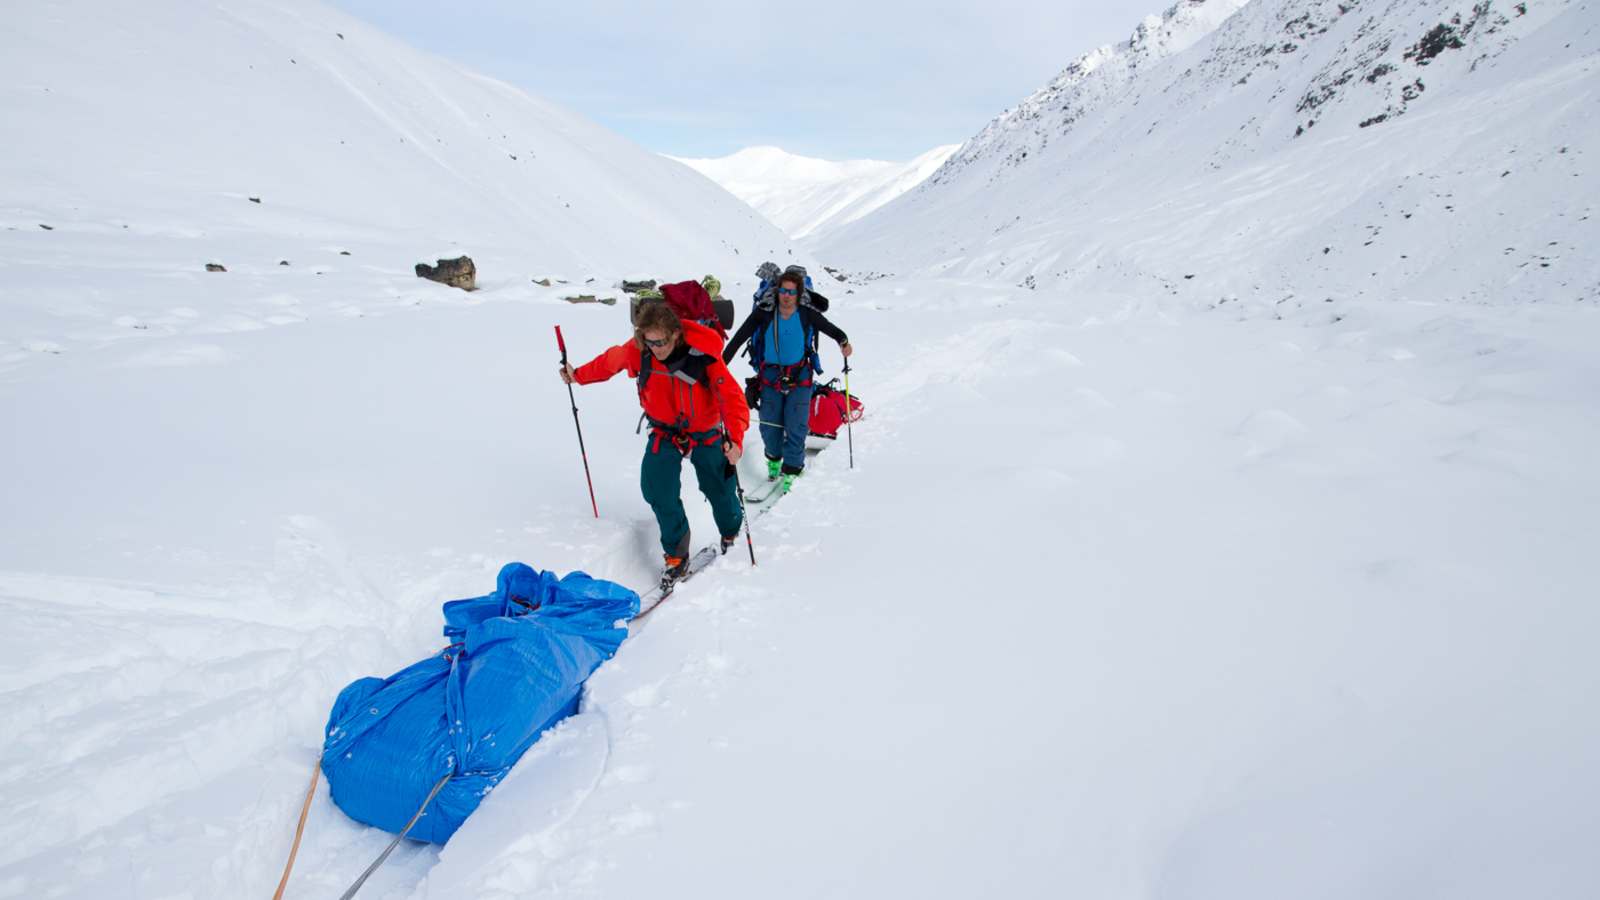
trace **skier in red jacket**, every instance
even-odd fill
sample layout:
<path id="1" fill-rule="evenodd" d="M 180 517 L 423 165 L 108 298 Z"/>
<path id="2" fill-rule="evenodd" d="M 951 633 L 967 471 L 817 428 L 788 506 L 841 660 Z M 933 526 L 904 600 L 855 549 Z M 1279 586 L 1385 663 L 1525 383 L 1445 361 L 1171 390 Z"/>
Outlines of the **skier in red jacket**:
<path id="1" fill-rule="evenodd" d="M 749 421 L 749 409 L 742 389 L 721 359 L 723 339 L 708 327 L 682 320 L 667 304 L 657 301 L 640 305 L 633 340 L 612 347 L 581 367 L 562 366 L 560 374 L 565 383 L 589 384 L 607 380 L 625 370 L 638 381 L 639 400 L 651 429 L 641 466 L 641 491 L 657 517 L 666 564 L 662 585 L 665 590 L 686 572 L 690 547 L 689 523 L 681 500 L 681 466 L 684 456 L 693 464 L 700 490 L 711 504 L 724 554 L 732 545 L 743 523 L 735 470 Z"/>

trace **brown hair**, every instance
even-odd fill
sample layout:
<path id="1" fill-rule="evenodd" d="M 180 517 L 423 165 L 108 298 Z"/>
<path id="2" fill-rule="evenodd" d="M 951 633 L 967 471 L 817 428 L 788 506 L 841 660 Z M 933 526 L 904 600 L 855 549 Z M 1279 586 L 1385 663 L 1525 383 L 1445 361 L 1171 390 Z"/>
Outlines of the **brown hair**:
<path id="1" fill-rule="evenodd" d="M 778 281 L 779 288 L 785 284 L 793 284 L 799 293 L 804 287 L 803 277 L 797 274 L 790 272 L 785 272 L 780 277 Z"/>
<path id="2" fill-rule="evenodd" d="M 640 304 L 635 323 L 635 341 L 642 350 L 646 348 L 643 335 L 646 330 L 658 330 L 664 332 L 670 337 L 676 336 L 682 332 L 682 325 L 679 316 L 669 305 L 661 301 L 651 300 Z"/>

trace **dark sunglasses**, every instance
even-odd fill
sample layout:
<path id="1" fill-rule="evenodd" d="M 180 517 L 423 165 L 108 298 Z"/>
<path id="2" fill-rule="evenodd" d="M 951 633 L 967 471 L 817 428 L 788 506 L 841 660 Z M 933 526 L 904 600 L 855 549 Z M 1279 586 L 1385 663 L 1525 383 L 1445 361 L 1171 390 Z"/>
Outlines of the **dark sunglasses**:
<path id="1" fill-rule="evenodd" d="M 668 346 L 672 341 L 671 337 L 657 340 L 641 337 L 645 344 L 653 348 L 659 348 Z"/>
<path id="2" fill-rule="evenodd" d="M 796 296 L 798 293 L 797 289 L 783 288 L 779 290 L 779 294 L 783 296 Z"/>

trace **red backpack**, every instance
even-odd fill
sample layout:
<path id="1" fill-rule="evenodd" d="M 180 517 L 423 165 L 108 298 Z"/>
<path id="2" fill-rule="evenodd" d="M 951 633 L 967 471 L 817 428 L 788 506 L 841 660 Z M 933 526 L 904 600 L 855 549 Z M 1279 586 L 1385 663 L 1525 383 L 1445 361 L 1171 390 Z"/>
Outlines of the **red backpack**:
<path id="1" fill-rule="evenodd" d="M 727 335 L 727 331 L 712 302 L 710 295 L 701 283 L 692 280 L 663 285 L 659 288 L 664 300 L 682 319 L 695 322 L 715 330 L 725 342 Z"/>
<path id="2" fill-rule="evenodd" d="M 858 396 L 850 395 L 847 408 L 845 392 L 836 389 L 837 379 L 815 387 L 811 403 L 809 421 L 809 432 L 815 436 L 830 439 L 837 438 L 837 432 L 848 422 L 860 421 L 865 411 Z"/>

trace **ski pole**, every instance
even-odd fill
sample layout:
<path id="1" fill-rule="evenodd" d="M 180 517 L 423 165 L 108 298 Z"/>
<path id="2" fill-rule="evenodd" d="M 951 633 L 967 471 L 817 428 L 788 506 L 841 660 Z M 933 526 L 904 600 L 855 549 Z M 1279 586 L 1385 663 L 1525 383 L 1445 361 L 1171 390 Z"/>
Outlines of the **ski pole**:
<path id="1" fill-rule="evenodd" d="M 854 416 L 849 384 L 849 374 L 851 370 L 848 359 L 846 356 L 843 369 L 846 403 L 845 415 L 847 427 L 847 441 L 849 449 L 849 468 L 853 470 L 853 429 L 852 425 Z"/>
<path id="2" fill-rule="evenodd" d="M 567 385 L 582 459 L 591 500 L 592 509 L 595 517 L 598 518 L 598 511 L 583 439 L 573 389 L 569 381 Z M 555 330 L 564 373 L 569 366 L 567 353 L 560 325 L 556 325 Z"/>
<path id="3" fill-rule="evenodd" d="M 729 463 L 727 471 L 729 476 L 735 481 L 736 491 L 740 504 L 741 511 L 752 567 L 756 564 L 749 518 L 741 483 L 738 478 L 737 464 Z M 725 446 L 731 446 L 732 443 L 725 430 L 724 435 Z"/>

